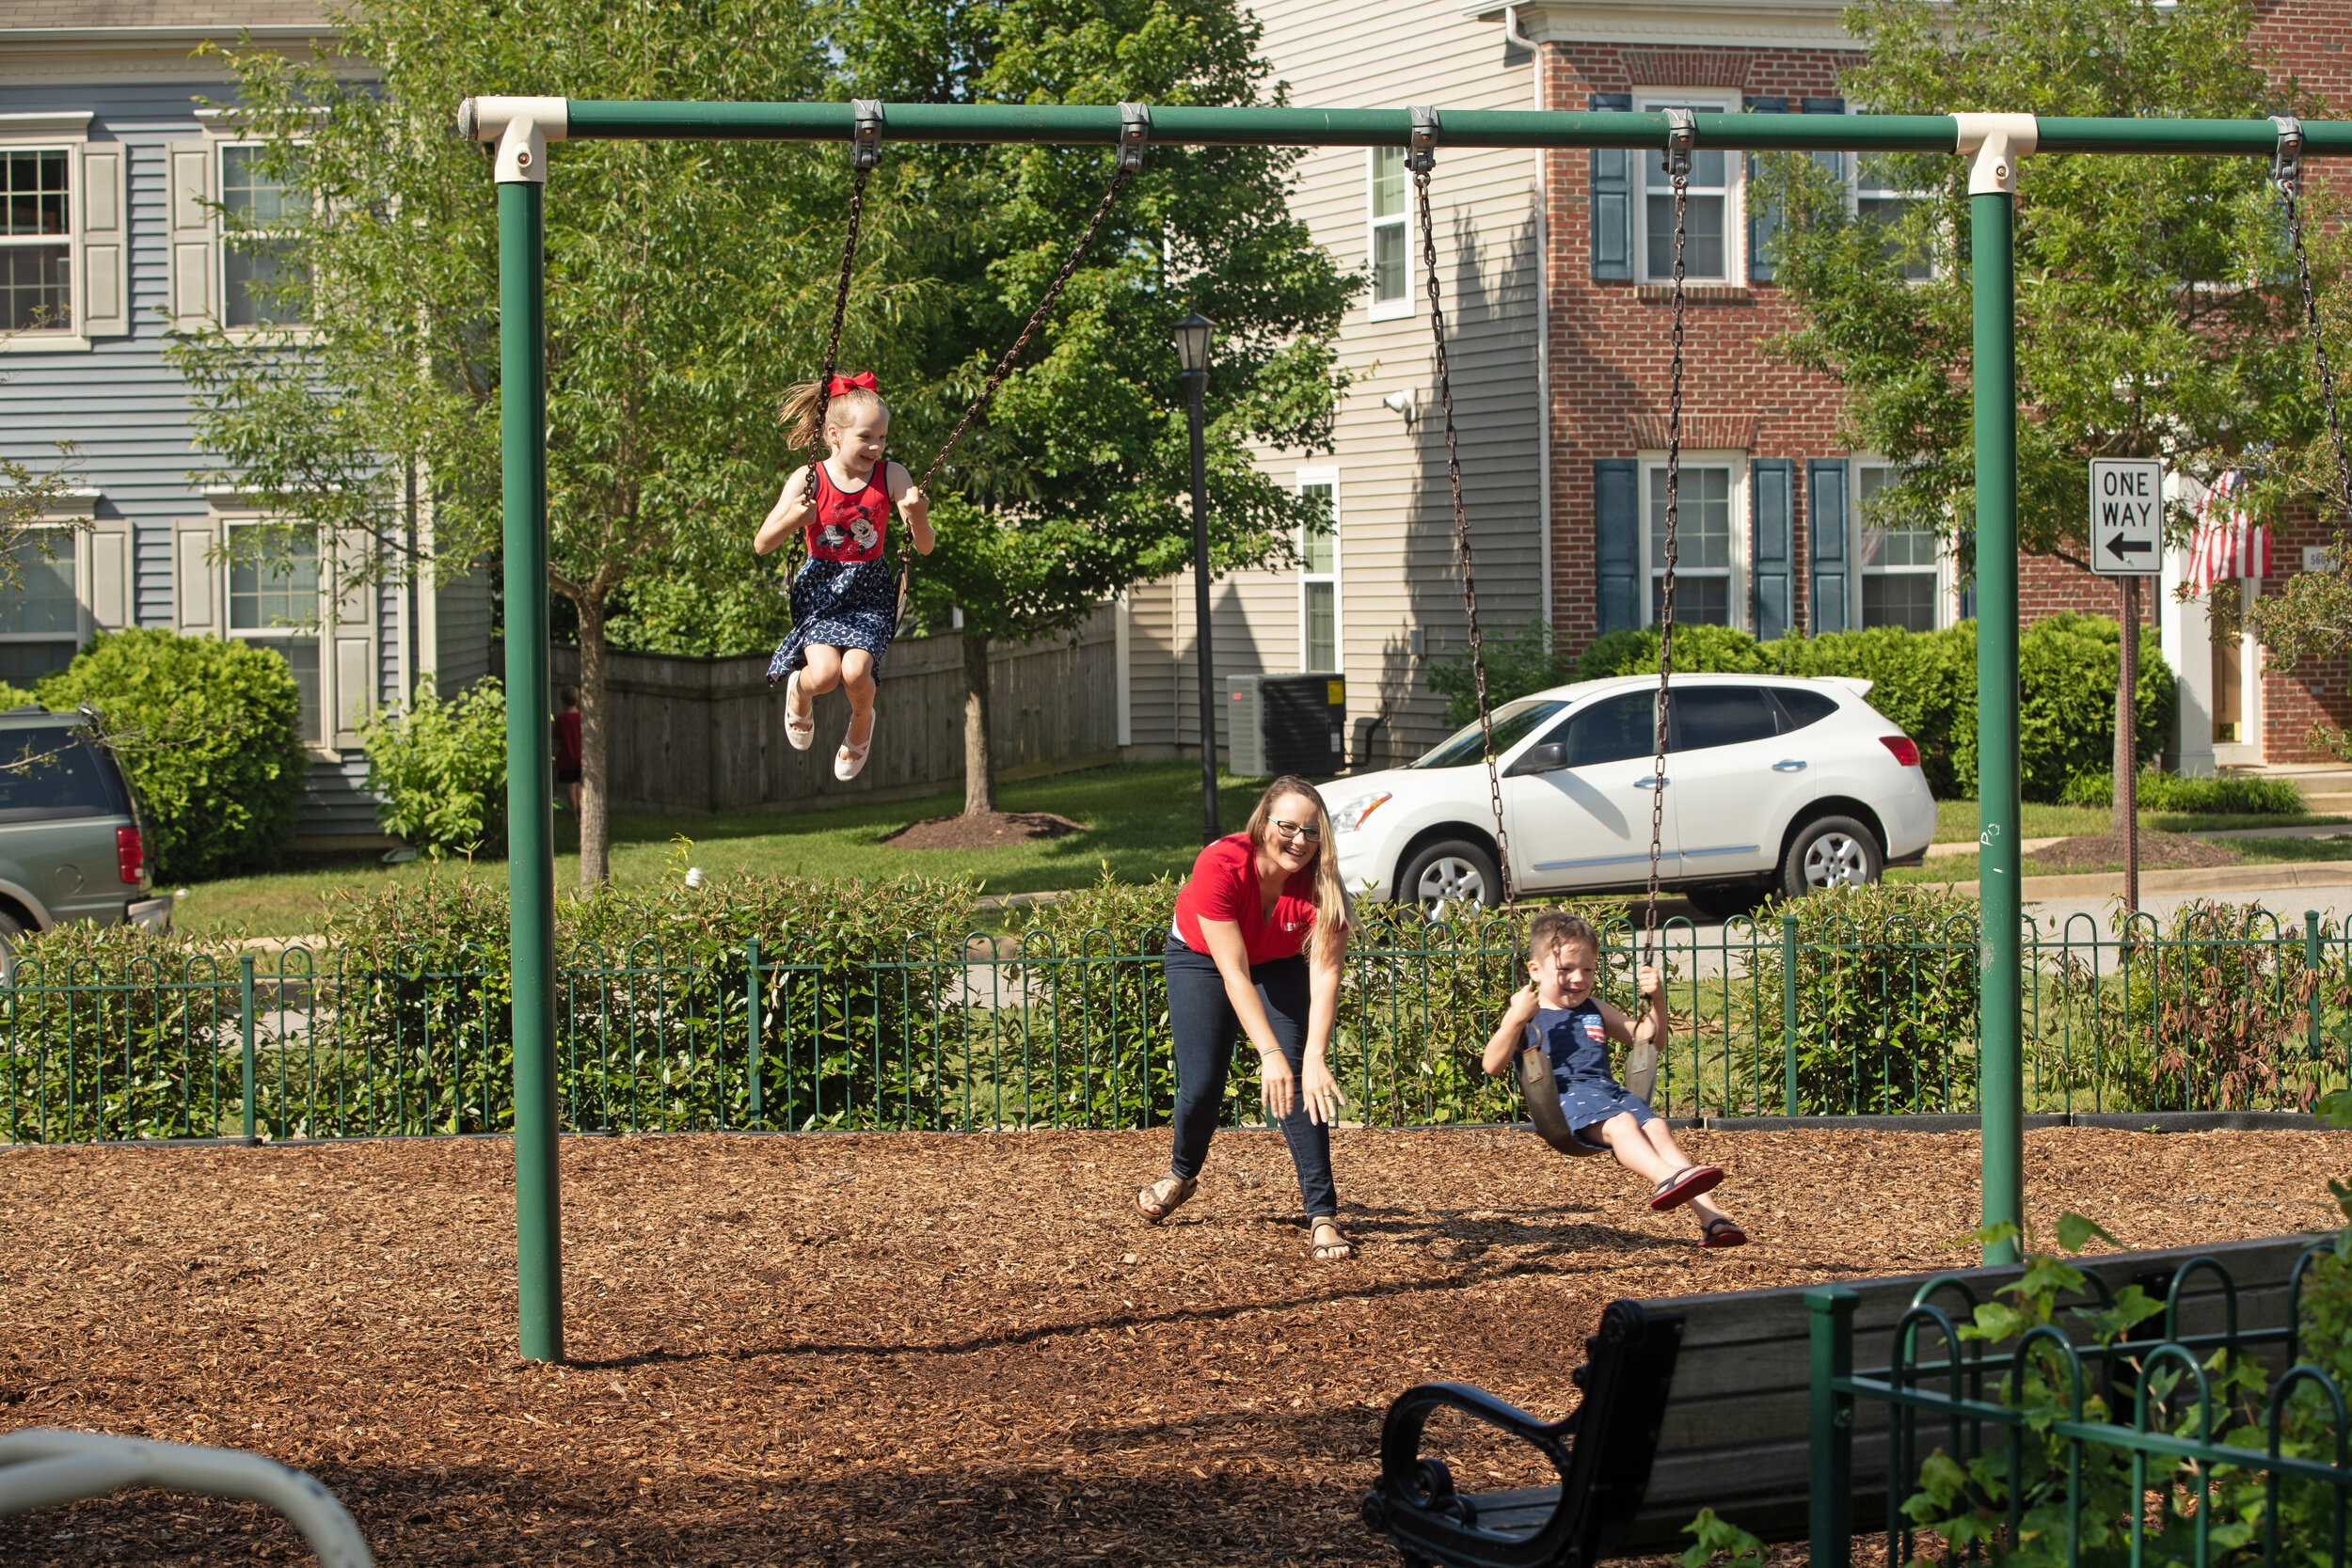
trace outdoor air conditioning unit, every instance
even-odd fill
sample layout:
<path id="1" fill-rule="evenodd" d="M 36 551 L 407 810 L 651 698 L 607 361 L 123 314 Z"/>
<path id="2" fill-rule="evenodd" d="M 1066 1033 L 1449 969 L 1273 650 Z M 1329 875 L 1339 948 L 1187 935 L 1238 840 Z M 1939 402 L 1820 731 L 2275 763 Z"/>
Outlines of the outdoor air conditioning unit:
<path id="1" fill-rule="evenodd" d="M 1227 677 L 1229 765 L 1232 772 L 1242 777 L 1266 777 L 1292 773 L 1323 778 L 1345 768 L 1345 690 L 1343 675 L 1335 672 L 1240 675 Z"/>

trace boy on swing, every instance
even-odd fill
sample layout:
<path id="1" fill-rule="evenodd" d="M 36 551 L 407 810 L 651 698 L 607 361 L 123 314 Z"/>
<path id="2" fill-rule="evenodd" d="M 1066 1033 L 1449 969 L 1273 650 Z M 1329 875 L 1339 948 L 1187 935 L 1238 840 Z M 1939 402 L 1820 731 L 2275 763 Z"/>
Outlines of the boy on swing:
<path id="1" fill-rule="evenodd" d="M 1662 1048 L 1669 1034 L 1669 1016 L 1659 971 L 1646 965 L 1638 970 L 1637 986 L 1647 1004 L 1639 1024 L 1592 994 L 1600 965 L 1598 935 L 1587 920 L 1551 909 L 1536 915 L 1531 925 L 1528 964 L 1530 983 L 1515 995 L 1484 1052 L 1482 1065 L 1489 1075 L 1506 1076 L 1524 1049 L 1546 1050 L 1569 1137 L 1587 1150 L 1611 1150 L 1621 1164 L 1655 1184 L 1647 1205 L 1658 1212 L 1687 1205 L 1701 1224 L 1702 1247 L 1739 1246 L 1748 1240 L 1743 1231 L 1705 1196 L 1724 1179 L 1722 1169 L 1689 1162 L 1676 1143 L 1664 1119 L 1615 1080 L 1610 1069 L 1610 1042 Z"/>

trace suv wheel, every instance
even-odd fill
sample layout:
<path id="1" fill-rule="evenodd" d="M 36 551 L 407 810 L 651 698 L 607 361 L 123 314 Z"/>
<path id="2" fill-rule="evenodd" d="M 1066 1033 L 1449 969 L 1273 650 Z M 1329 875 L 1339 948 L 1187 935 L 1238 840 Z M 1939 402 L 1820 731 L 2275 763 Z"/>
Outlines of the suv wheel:
<path id="1" fill-rule="evenodd" d="M 1869 829 L 1852 818 L 1832 815 L 1807 823 L 1793 836 L 1782 867 L 1782 889 L 1790 898 L 1833 888 L 1861 886 L 1878 882 L 1883 864 L 1883 851 Z"/>
<path id="2" fill-rule="evenodd" d="M 1410 899 L 1426 910 L 1441 903 L 1470 902 L 1491 908 L 1500 901 L 1501 878 L 1492 855 L 1481 846 L 1462 840 L 1441 840 L 1422 846 L 1409 857 L 1396 885 L 1399 899 Z"/>

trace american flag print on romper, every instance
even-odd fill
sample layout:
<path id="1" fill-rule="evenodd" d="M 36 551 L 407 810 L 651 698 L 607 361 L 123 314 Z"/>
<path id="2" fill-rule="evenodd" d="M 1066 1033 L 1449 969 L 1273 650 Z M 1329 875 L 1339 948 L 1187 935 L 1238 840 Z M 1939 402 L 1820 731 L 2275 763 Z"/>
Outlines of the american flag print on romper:
<path id="1" fill-rule="evenodd" d="M 2224 471 L 2197 504 L 2188 576 L 2190 589 L 2199 596 L 2208 595 L 2217 582 L 2242 578 L 2270 576 L 2272 562 L 2268 529 L 2253 521 L 2247 505 L 2248 484 L 2242 472 L 2233 469 Z"/>

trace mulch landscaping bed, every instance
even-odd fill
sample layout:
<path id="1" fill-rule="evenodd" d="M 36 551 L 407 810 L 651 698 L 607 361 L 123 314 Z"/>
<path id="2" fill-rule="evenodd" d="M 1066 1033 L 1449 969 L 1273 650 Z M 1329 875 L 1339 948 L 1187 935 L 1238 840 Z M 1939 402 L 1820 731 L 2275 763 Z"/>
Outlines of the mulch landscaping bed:
<path id="1" fill-rule="evenodd" d="M 1049 812 L 996 812 L 968 816 L 952 816 L 921 820 L 880 841 L 883 847 L 922 850 L 969 850 L 1057 837 L 1086 831 L 1086 825 Z"/>
<path id="2" fill-rule="evenodd" d="M 0 1429 L 48 1424 L 258 1449 L 313 1471 L 346 1501 L 385 1563 L 1390 1564 L 1394 1560 L 1357 1519 L 1387 1399 L 1416 1381 L 1460 1378 L 1547 1414 L 1571 1402 L 1568 1373 L 1604 1302 L 1954 1266 L 1977 1210 L 1976 1136 L 1814 1132 L 1687 1133 L 1690 1150 L 1734 1172 L 1720 1196 L 1756 1238 L 1746 1249 L 1699 1252 L 1688 1217 L 1647 1213 L 1635 1181 L 1603 1162 L 1563 1162 L 1523 1132 L 1341 1131 L 1335 1158 L 1359 1258 L 1310 1265 L 1286 1154 L 1271 1132 L 1222 1134 L 1199 1197 L 1160 1230 L 1130 1219 L 1133 1189 L 1164 1167 L 1165 1132 L 565 1139 L 568 1366 L 524 1364 L 515 1353 L 511 1151 L 501 1140 L 385 1142 L 307 1148 L 0 1150 Z M 2064 1129 L 2027 1135 L 2027 1188 L 2039 1222 L 2079 1209 L 2137 1248 L 2328 1226 L 2326 1178 L 2352 1172 L 2352 1132 L 2153 1134 Z M 0 1562 L 247 1562 L 306 1556 L 281 1520 L 243 1504 L 141 1492 L 0 1520 Z M 1510 1483 L 1473 1452 L 1454 1471 L 1467 1486 Z"/>
<path id="3" fill-rule="evenodd" d="M 2235 864 L 2246 859 L 2244 850 L 2212 841 L 2142 828 L 2137 835 L 2140 866 L 2144 869 L 2186 868 Z M 2095 870 L 2124 866 L 2131 853 L 2126 834 L 2109 832 L 2071 838 L 2033 850 L 2027 858 L 2043 871 Z"/>

